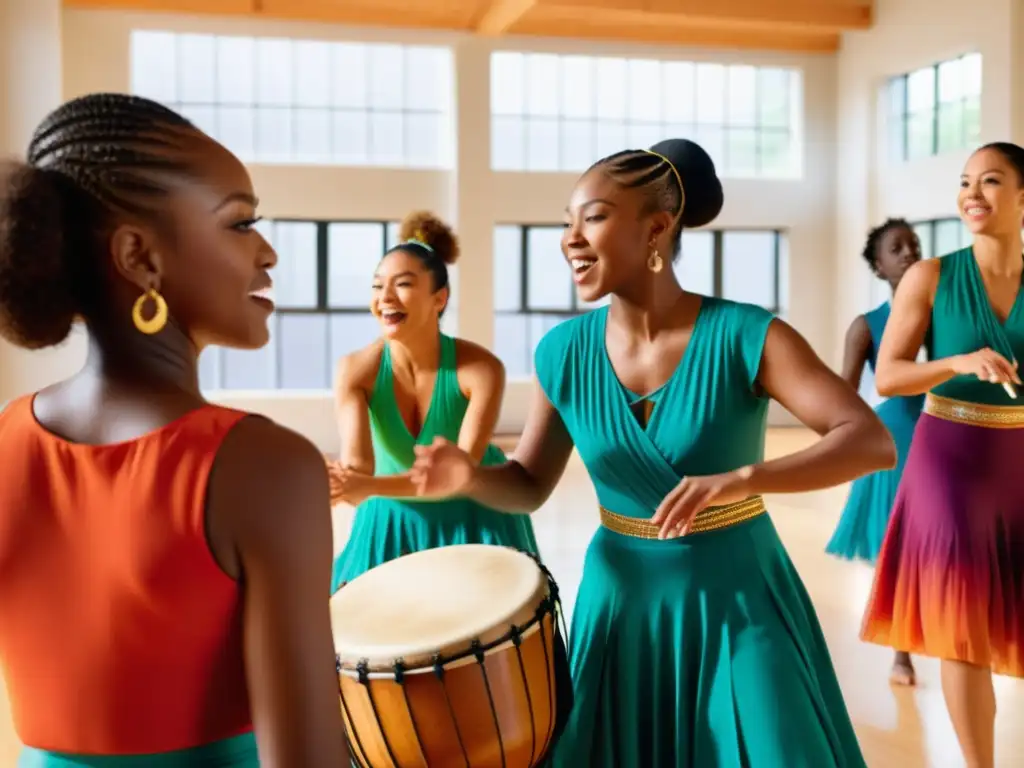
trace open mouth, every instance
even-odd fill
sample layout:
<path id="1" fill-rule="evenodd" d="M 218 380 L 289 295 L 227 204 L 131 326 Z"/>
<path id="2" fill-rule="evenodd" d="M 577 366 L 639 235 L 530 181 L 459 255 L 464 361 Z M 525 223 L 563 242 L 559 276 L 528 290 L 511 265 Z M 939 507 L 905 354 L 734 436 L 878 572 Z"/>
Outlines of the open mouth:
<path id="1" fill-rule="evenodd" d="M 381 319 L 386 326 L 392 327 L 400 325 L 405 320 L 407 316 L 405 313 L 395 310 L 383 310 L 381 313 Z"/>
<path id="2" fill-rule="evenodd" d="M 275 306 L 273 288 L 270 286 L 249 292 L 249 299 L 272 312 Z"/>
<path id="3" fill-rule="evenodd" d="M 992 210 L 988 207 L 975 204 L 972 204 L 964 208 L 964 213 L 969 219 L 976 220 L 981 219 L 988 215 Z"/>
<path id="4" fill-rule="evenodd" d="M 597 262 L 595 258 L 572 258 L 571 261 L 574 282 L 578 284 L 582 282 Z"/>

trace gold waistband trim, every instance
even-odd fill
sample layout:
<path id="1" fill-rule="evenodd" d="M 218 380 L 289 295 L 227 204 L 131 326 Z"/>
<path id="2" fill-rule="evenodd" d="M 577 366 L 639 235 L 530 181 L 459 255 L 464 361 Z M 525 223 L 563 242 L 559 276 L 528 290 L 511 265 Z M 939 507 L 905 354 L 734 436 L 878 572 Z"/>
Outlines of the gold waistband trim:
<path id="1" fill-rule="evenodd" d="M 754 518 L 767 511 L 762 496 L 753 496 L 743 501 L 728 505 L 709 507 L 697 514 L 690 527 L 690 533 L 702 533 L 726 528 Z M 658 539 L 659 527 L 647 519 L 624 516 L 600 507 L 601 523 L 611 531 L 623 535 L 647 539 Z"/>
<path id="2" fill-rule="evenodd" d="M 1024 406 L 1000 406 L 966 402 L 928 393 L 925 400 L 924 412 L 936 417 L 953 422 L 970 425 L 1005 429 L 1024 428 Z"/>

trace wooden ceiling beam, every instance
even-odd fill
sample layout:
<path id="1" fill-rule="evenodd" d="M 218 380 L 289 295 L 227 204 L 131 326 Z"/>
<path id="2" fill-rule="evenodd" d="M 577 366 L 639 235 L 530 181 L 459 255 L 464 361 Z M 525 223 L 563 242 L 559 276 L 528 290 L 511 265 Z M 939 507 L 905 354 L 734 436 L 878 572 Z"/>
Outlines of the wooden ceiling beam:
<path id="1" fill-rule="evenodd" d="M 536 0 L 537 7 L 546 10 L 573 10 L 599 16 L 610 14 L 623 20 L 638 18 L 692 23 L 700 26 L 799 29 L 830 33 L 868 29 L 872 24 L 872 5 L 868 3 L 850 0 Z"/>
<path id="2" fill-rule="evenodd" d="M 505 34 L 532 9 L 538 5 L 539 0 L 492 0 L 489 5 L 482 13 L 474 25 L 475 31 L 482 35 L 493 36 L 499 36 Z"/>
<path id="3" fill-rule="evenodd" d="M 140 11 L 139 12 L 229 15 L 251 15 L 259 12 L 260 0 L 63 0 L 63 6 L 70 8 L 117 10 L 129 12 Z"/>

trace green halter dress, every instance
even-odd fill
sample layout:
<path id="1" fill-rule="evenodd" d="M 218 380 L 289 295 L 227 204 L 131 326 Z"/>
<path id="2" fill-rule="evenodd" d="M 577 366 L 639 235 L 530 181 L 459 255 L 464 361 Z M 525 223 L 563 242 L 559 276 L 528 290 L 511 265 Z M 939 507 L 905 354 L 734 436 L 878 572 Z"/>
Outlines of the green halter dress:
<path id="1" fill-rule="evenodd" d="M 424 501 L 371 497 L 358 506 L 348 544 L 334 562 L 332 594 L 344 583 L 372 568 L 408 553 L 452 544 L 477 543 L 509 546 L 534 554 L 538 551 L 530 516 L 503 513 L 464 498 L 435 501 Z M 390 350 L 384 346 L 369 406 L 376 476 L 400 474 L 409 470 L 415 461 L 415 445 L 429 445 L 437 435 L 456 443 L 468 405 L 457 380 L 456 339 L 442 334 L 440 338 L 440 363 L 430 405 L 418 436 L 412 436 L 402 417 L 395 396 Z M 481 462 L 485 467 L 506 462 L 504 454 L 496 445 L 489 445 Z"/>
<path id="2" fill-rule="evenodd" d="M 664 541 L 627 535 L 602 524 L 590 543 L 570 629 L 570 653 L 576 703 L 553 760 L 558 768 L 858 768 L 865 765 L 812 603 L 767 513 L 726 527 Z M 560 324 L 543 338 L 536 353 L 536 373 L 541 386 L 563 420 L 594 483 L 600 505 L 621 518 L 644 522 L 684 476 L 718 473 L 762 461 L 769 399 L 755 393 L 755 381 L 772 315 L 762 308 L 705 297 L 687 350 L 674 375 L 652 396 L 653 410 L 644 427 L 630 409 L 636 396 L 624 389 L 612 368 L 605 346 L 607 307 Z"/>

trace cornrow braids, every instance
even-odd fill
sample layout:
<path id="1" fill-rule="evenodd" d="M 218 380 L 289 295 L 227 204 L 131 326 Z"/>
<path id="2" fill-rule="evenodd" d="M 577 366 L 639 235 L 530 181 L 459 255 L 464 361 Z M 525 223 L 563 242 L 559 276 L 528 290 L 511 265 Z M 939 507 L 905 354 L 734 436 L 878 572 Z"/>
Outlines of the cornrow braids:
<path id="1" fill-rule="evenodd" d="M 684 191 L 681 186 L 678 174 L 669 161 L 660 155 L 644 150 L 626 150 L 614 154 L 595 163 L 591 169 L 599 167 L 614 181 L 627 189 L 641 189 L 645 191 L 647 201 L 644 209 L 645 213 L 664 211 L 668 212 L 678 219 L 682 213 L 684 202 Z"/>
<path id="2" fill-rule="evenodd" d="M 158 210 L 154 203 L 168 194 L 171 176 L 189 176 L 192 170 L 182 151 L 189 134 L 202 135 L 186 118 L 152 101 L 128 95 L 104 93 L 74 99 L 57 108 L 38 126 L 28 147 L 27 164 L 8 164 L 0 169 L 0 334 L 17 345 L 32 349 L 55 345 L 66 339 L 76 318 L 91 316 L 105 307 L 105 274 L 100 257 L 102 238 L 108 235 L 112 216 L 119 214 L 152 215 Z"/>
<path id="3" fill-rule="evenodd" d="M 866 241 L 862 251 L 862 256 L 867 262 L 872 271 L 877 274 L 878 256 L 879 258 L 878 250 L 881 240 L 885 234 L 895 228 L 904 227 L 911 229 L 911 226 L 908 221 L 902 218 L 889 218 L 880 225 L 870 230 Z"/>
<path id="4" fill-rule="evenodd" d="M 724 200 L 722 185 L 717 176 L 712 159 L 698 144 L 685 139 L 667 139 L 656 144 L 648 150 L 627 150 L 613 154 L 595 163 L 589 170 L 599 169 L 615 182 L 625 188 L 639 190 L 645 197 L 643 213 L 668 212 L 675 218 L 670 236 L 674 258 L 679 254 L 683 227 L 701 227 L 713 221 L 721 210 Z"/>
<path id="5" fill-rule="evenodd" d="M 180 173 L 187 170 L 181 161 L 170 154 L 179 145 L 183 132 L 197 130 L 186 118 L 155 102 L 134 96 L 103 93 L 69 101 L 49 115 L 38 128 L 29 146 L 27 162 L 34 167 L 56 171 L 66 177 L 105 207 L 139 214 L 147 209 L 138 198 L 163 195 L 167 190 L 158 175 L 165 172 Z"/>

